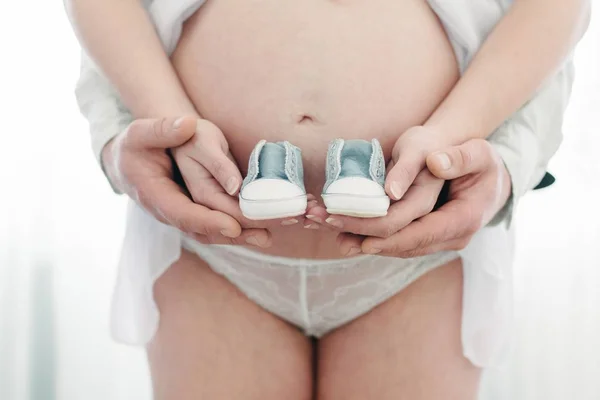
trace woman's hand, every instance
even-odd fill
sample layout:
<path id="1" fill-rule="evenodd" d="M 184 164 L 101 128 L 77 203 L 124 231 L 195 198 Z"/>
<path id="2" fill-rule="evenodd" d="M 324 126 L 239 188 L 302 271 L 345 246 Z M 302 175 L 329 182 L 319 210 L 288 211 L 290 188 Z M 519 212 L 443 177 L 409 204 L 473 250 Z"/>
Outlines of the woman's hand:
<path id="1" fill-rule="evenodd" d="M 240 209 L 237 194 L 242 183 L 242 178 L 238 167 L 229 150 L 229 146 L 221 130 L 213 123 L 204 119 L 198 119 L 194 136 L 184 144 L 171 150 L 173 157 L 176 162 L 188 192 L 194 202 L 205 206 L 212 210 L 220 211 L 235 218 L 243 228 L 271 228 L 296 224 L 303 220 L 302 216 L 292 218 L 261 221 L 251 221 L 243 216 Z M 207 239 L 200 237 L 194 237 L 199 241 L 207 243 Z M 249 243 L 262 247 L 260 243 Z M 309 195 L 309 200 L 313 199 Z"/>
<path id="2" fill-rule="evenodd" d="M 436 191 L 441 181 L 450 180 L 448 201 L 437 210 L 420 217 L 414 218 L 434 206 L 438 197 L 425 199 L 425 203 L 418 203 L 427 197 L 408 193 L 419 193 L 412 187 L 400 201 L 392 205 L 389 214 L 385 217 L 373 219 L 362 219 L 338 216 L 328 216 L 322 207 L 313 207 L 307 212 L 319 219 L 329 219 L 329 225 L 340 231 L 338 242 L 342 254 L 353 255 L 360 253 L 389 255 L 404 258 L 409 258 L 446 250 L 458 250 L 464 248 L 476 232 L 488 223 L 505 204 L 511 193 L 510 177 L 500 157 L 486 140 L 474 139 L 459 146 L 451 147 L 441 152 L 437 152 L 426 157 L 427 170 L 419 175 L 417 188 L 424 193 Z M 337 224 L 331 224 L 332 219 Z"/>
<path id="3" fill-rule="evenodd" d="M 426 168 L 426 159 L 428 154 L 447 146 L 447 141 L 440 132 L 421 126 L 417 126 L 409 129 L 397 140 L 392 151 L 392 159 L 389 165 L 385 185 L 386 191 L 392 200 L 387 216 L 382 218 L 368 219 L 337 215 L 329 217 L 323 207 L 313 207 L 308 212 L 309 218 L 318 221 L 326 221 L 326 224 L 340 231 L 360 235 L 387 238 L 404 228 L 414 221 L 430 213 L 435 206 L 445 181 L 436 177 Z M 352 255 L 358 253 L 360 248 L 346 248 L 342 246 L 343 254 Z"/>
<path id="4" fill-rule="evenodd" d="M 128 128 L 109 143 L 102 152 L 103 163 L 108 176 L 115 188 L 128 195 L 159 221 L 173 226 L 200 241 L 211 243 L 236 244 L 250 244 L 261 247 L 268 247 L 271 243 L 270 233 L 242 217 L 236 200 L 222 189 L 221 184 L 228 188 L 231 193 L 235 193 L 241 183 L 241 176 L 234 162 L 227 155 L 227 146 L 218 129 L 206 121 L 191 117 L 176 119 L 150 119 L 134 121 Z M 181 166 L 190 191 L 198 204 L 193 202 L 173 179 L 174 174 L 172 162 L 167 152 L 168 148 L 179 148 L 175 157 Z"/>
<path id="5" fill-rule="evenodd" d="M 392 201 L 397 201 L 402 199 L 408 192 L 417 179 L 418 174 L 427 175 L 426 168 L 426 159 L 428 155 L 436 151 L 458 143 L 452 143 L 444 132 L 424 126 L 417 126 L 409 129 L 402 134 L 396 142 L 392 151 L 392 159 L 388 168 L 385 183 L 386 192 Z M 440 184 L 435 197 L 441 189 Z M 428 180 L 425 176 L 420 179 Z"/>
<path id="6" fill-rule="evenodd" d="M 426 159 L 429 154 L 454 144 L 442 131 L 423 126 L 415 126 L 404 132 L 395 143 L 385 182 L 385 189 L 392 202 L 386 218 L 381 218 L 367 222 L 365 219 L 337 216 L 328 218 L 329 225 L 337 226 L 344 226 L 347 232 L 369 236 L 388 237 L 399 231 L 414 221 L 430 213 L 436 205 L 445 181 L 436 177 L 426 168 Z"/>

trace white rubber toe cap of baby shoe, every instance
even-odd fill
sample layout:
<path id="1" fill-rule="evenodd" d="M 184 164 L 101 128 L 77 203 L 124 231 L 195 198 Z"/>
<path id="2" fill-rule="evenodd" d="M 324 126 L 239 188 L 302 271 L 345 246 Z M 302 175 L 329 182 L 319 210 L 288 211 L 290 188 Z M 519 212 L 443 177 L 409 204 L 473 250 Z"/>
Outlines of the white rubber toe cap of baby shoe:
<path id="1" fill-rule="evenodd" d="M 362 177 L 349 177 L 347 178 L 342 178 L 335 181 L 326 189 L 326 194 L 339 194 L 365 196 L 386 196 L 384 188 L 375 181 Z"/>
<path id="2" fill-rule="evenodd" d="M 298 186 L 288 181 L 281 179 L 259 179 L 252 182 L 243 188 L 241 193 L 241 197 L 247 200 L 259 201 L 260 200 L 267 200 L 286 199 L 298 197 L 305 194 L 303 190 Z"/>
<path id="3" fill-rule="evenodd" d="M 348 178 L 342 178 L 333 182 L 322 196 L 328 213 L 342 215 L 365 218 L 380 217 L 386 215 L 390 204 L 390 199 L 386 194 L 384 188 L 376 182 L 363 177 L 350 177 Z"/>
<path id="4" fill-rule="evenodd" d="M 305 213 L 307 202 L 307 197 L 304 191 L 298 186 L 288 181 L 280 179 L 258 179 L 244 187 L 240 194 L 240 207 L 244 216 L 253 220 L 263 220 L 283 218 L 297 216 Z"/>

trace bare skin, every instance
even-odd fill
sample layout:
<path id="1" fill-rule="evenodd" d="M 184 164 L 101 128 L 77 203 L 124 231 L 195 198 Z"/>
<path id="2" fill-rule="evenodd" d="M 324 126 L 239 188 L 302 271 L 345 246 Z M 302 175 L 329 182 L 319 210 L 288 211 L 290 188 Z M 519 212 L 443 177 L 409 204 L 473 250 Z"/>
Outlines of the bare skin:
<path id="1" fill-rule="evenodd" d="M 383 0 L 366 3 L 299 2 L 210 0 L 188 21 L 172 61 L 183 88 L 191 101 L 190 114 L 196 112 L 221 130 L 227 147 L 220 143 L 223 157 L 229 149 L 244 173 L 250 148 L 260 139 L 292 141 L 303 149 L 308 192 L 319 193 L 323 181 L 324 155 L 327 144 L 333 137 L 379 139 L 389 160 L 399 136 L 409 128 L 425 123 L 459 79 L 455 58 L 439 22 L 424 0 L 398 2 Z M 205 398 L 311 398 L 311 351 L 308 340 L 291 327 L 257 307 L 191 255 L 186 254 L 156 283 L 156 297 L 161 313 L 161 326 L 148 351 L 156 394 L 158 399 Z M 317 380 L 320 398 L 390 398 L 435 399 L 439 397 L 469 399 L 476 393 L 479 372 L 463 358 L 459 339 L 461 286 L 460 265 L 456 263 L 433 271 L 383 305 L 322 340 Z M 268 252 L 291 257 L 339 258 L 336 230 L 306 231 L 298 224 L 278 231 Z M 134 114 L 140 117 L 165 114 L 164 110 L 141 106 Z M 400 248 L 397 241 L 376 250 L 400 254 L 415 248 Z M 231 225 L 230 239 L 245 234 L 232 220 L 220 221 Z M 188 103 L 167 111 L 166 115 L 188 114 Z M 192 230 L 210 239 L 218 224 L 207 229 Z M 227 189 L 229 179 L 219 179 L 219 167 L 209 172 Z M 473 178 L 497 184 L 497 173 Z M 385 355 L 362 366 L 365 354 Z M 181 149 L 172 153 L 185 176 L 185 166 L 180 161 Z M 207 129 L 200 129 L 199 139 L 209 137 Z M 190 191 L 195 202 L 203 203 L 194 190 Z M 360 235 L 367 226 L 351 231 Z M 489 203 L 496 207 L 496 197 Z"/>
<path id="2" fill-rule="evenodd" d="M 318 384 L 318 400 L 359 400 L 368 399 L 391 400 L 416 400 L 427 399 L 468 400 L 476 398 L 480 373 L 462 354 L 461 336 L 462 288 L 462 265 L 460 260 L 456 260 L 429 273 L 389 300 L 362 317 L 335 331 L 321 340 L 319 345 Z"/>
<path id="3" fill-rule="evenodd" d="M 427 362 L 432 372 L 444 365 L 452 368 L 452 375 L 439 375 L 436 382 L 440 389 L 452 394 L 459 393 L 466 398 L 477 389 L 476 371 L 462 355 L 457 333 L 460 325 L 460 298 L 462 292 L 460 266 L 456 262 L 431 272 L 373 311 L 324 338 L 318 357 L 313 359 L 309 341 L 295 329 L 250 301 L 222 277 L 217 275 L 195 255 L 183 251 L 183 256 L 155 283 L 155 296 L 161 315 L 158 331 L 147 350 L 157 399 L 210 399 L 214 398 L 249 399 L 310 398 L 311 391 L 319 389 L 321 398 L 345 396 L 349 382 L 336 372 L 349 356 L 348 363 L 359 365 L 365 352 L 381 352 L 378 343 L 400 343 L 396 352 L 365 369 L 352 382 L 352 395 L 363 398 L 378 390 L 385 396 L 401 397 L 416 394 L 412 398 L 425 400 L 438 398 L 437 394 L 422 390 L 431 380 Z M 486 150 L 490 146 L 483 140 L 474 140 L 457 147 L 445 149 L 451 161 L 450 169 L 439 168 L 434 157 L 428 165 L 432 173 L 440 178 L 457 179 L 456 200 L 452 199 L 447 205 L 465 203 L 473 205 L 463 217 L 468 220 L 473 208 L 485 207 L 502 178 L 497 172 L 497 156 Z M 171 123 L 139 120 L 119 137 L 119 158 L 128 159 L 129 151 L 139 155 L 140 168 L 129 167 L 144 173 L 146 184 L 159 185 L 172 177 L 161 149 L 186 140 L 193 132 L 186 129 L 188 122 L 175 129 Z M 415 368 L 399 368 L 395 357 L 415 363 Z M 147 168 L 154 158 L 165 161 L 163 168 Z M 443 331 L 436 323 L 448 331 L 443 337 L 429 334 Z M 465 179 L 472 181 L 471 185 L 460 185 Z M 348 351 L 347 346 L 364 351 Z M 402 386 L 396 385 L 398 380 L 407 383 Z M 457 240 L 441 236 L 446 241 Z M 180 207 L 191 207 L 182 202 Z"/>
<path id="4" fill-rule="evenodd" d="M 327 3 L 295 3 L 263 2 L 259 13 L 258 4 L 224 0 L 207 3 L 187 22 L 171 62 L 197 112 L 220 128 L 243 174 L 251 149 L 259 139 L 291 141 L 303 149 L 306 187 L 309 193 L 319 193 L 324 177 L 324 155 L 329 141 L 335 137 L 379 139 L 389 160 L 397 136 L 410 127 L 423 123 L 458 80 L 457 63 L 440 23 L 424 1 L 395 2 L 383 1 L 348 8 Z M 187 394 L 196 399 L 301 399 L 312 398 L 311 350 L 307 340 L 294 329 L 240 296 L 229 284 L 206 268 L 202 261 L 180 260 L 157 284 L 157 300 L 161 313 L 160 330 L 148 350 L 157 399 L 178 399 Z M 371 398 L 373 382 L 380 382 L 387 369 L 387 381 L 377 389 L 390 399 L 420 393 L 414 400 L 436 399 L 418 389 L 427 384 L 427 368 L 438 362 L 456 370 L 453 379 L 441 380 L 442 389 L 451 392 L 457 388 L 474 394 L 477 384 L 476 370 L 462 357 L 460 342 L 455 339 L 461 316 L 451 308 L 461 296 L 460 274 L 449 274 L 444 267 L 427 275 L 425 284 L 404 291 L 384 305 L 323 340 L 317 377 L 320 398 L 343 398 L 349 392 L 358 399 Z M 284 227 L 272 235 L 273 246 L 262 251 L 290 257 L 339 258 L 336 231 L 323 227 L 317 231 L 304 229 L 301 224 Z M 334 371 L 342 361 L 358 362 L 361 351 L 378 351 L 377 342 L 404 341 L 395 358 L 384 358 L 353 378 L 361 381 L 351 385 Z M 455 332 L 441 343 L 426 343 L 440 338 L 432 336 L 416 337 L 412 330 L 373 329 L 385 319 L 396 325 L 408 324 L 421 331 L 442 313 L 444 320 Z M 410 376 L 410 367 L 398 370 L 401 349 L 426 346 L 444 348 L 437 359 L 424 358 Z M 345 39 L 338 41 L 323 40 L 333 28 Z M 422 309 L 418 298 L 431 298 L 431 308 Z M 358 33 L 354 28 L 358 22 L 368 25 Z M 313 15 L 308 26 L 302 12 Z M 362 320 L 376 325 L 365 330 Z M 357 349 L 342 355 L 346 346 Z M 394 383 L 400 379 L 407 384 L 400 386 Z"/>
<path id="5" fill-rule="evenodd" d="M 319 1 L 304 3 L 272 0 L 258 3 L 235 0 L 207 1 L 185 24 L 181 38 L 172 56 L 172 63 L 189 98 L 200 115 L 220 128 L 244 176 L 251 148 L 262 138 L 271 141 L 288 140 L 302 149 L 307 192 L 319 195 L 324 182 L 325 156 L 329 141 L 337 137 L 370 139 L 379 138 L 388 161 L 399 136 L 410 127 L 423 123 L 450 91 L 459 77 L 457 63 L 451 46 L 440 23 L 425 1 L 413 0 L 402 2 L 383 0 L 345 5 Z M 274 235 L 272 247 L 261 251 L 282 256 L 309 258 L 339 258 L 340 254 L 336 241 L 337 232 L 327 229 L 307 230 L 297 223 Z"/>
<path id="6" fill-rule="evenodd" d="M 240 2 L 236 0 L 210 1 L 186 23 L 186 30 L 174 56 L 177 72 L 165 56 L 151 22 L 141 4 L 132 0 L 95 2 L 68 0 L 67 8 L 82 41 L 119 89 L 126 104 L 138 118 L 169 115 L 196 115 L 197 111 L 224 129 L 227 137 L 234 136 L 239 150 L 248 145 L 240 135 L 243 131 L 248 139 L 292 137 L 306 149 L 310 144 L 312 152 L 332 134 L 347 137 L 378 137 L 387 148 L 390 138 L 407 133 L 405 123 L 416 120 L 419 137 L 429 132 L 429 142 L 416 151 L 406 152 L 403 143 L 396 141 L 392 154 L 394 163 L 386 178 L 386 190 L 392 199 L 400 200 L 417 178 L 418 185 L 427 187 L 413 203 L 423 203 L 421 196 L 436 197 L 442 188 L 440 183 L 423 185 L 426 155 L 449 145 L 461 144 L 469 138 L 484 138 L 522 105 L 559 66 L 584 31 L 589 19 L 589 0 L 517 0 L 490 34 L 458 83 L 449 90 L 448 84 L 457 79 L 455 64 L 449 61 L 452 55 L 440 25 L 424 0 L 397 2 L 382 0 L 367 2 L 294 2 L 278 1 Z M 190 143 L 172 151 L 193 200 L 200 204 L 205 203 L 203 183 L 214 178 L 232 196 L 238 191 L 241 177 L 233 161 L 227 161 L 228 144 L 218 128 L 214 127 L 212 134 L 214 164 Z M 432 211 L 426 207 L 413 216 L 413 221 Z M 225 229 L 223 235 L 230 238 L 237 232 Z M 308 173 L 309 186 L 318 184 Z M 440 103 L 439 94 L 449 94 Z M 317 249 L 312 255 L 316 257 L 323 250 Z M 110 26 L 101 22 L 111 18 Z M 142 72 L 137 65 L 147 65 Z"/>
<path id="7" fill-rule="evenodd" d="M 147 349 L 156 400 L 242 399 L 247 400 L 302 400 L 315 399 L 331 400 L 396 399 L 424 400 L 435 399 L 464 400 L 475 399 L 481 372 L 464 358 L 460 339 L 460 323 L 462 299 L 462 266 L 460 260 L 456 260 L 427 274 L 385 303 L 363 316 L 323 338 L 318 343 L 316 377 L 314 382 L 311 342 L 295 328 L 262 309 L 243 295 L 223 277 L 214 273 L 202 260 L 186 252 L 155 284 L 155 296 L 161 315 L 159 329 Z"/>
<path id="8" fill-rule="evenodd" d="M 158 331 L 148 347 L 148 356 L 153 379 L 154 399 L 159 400 L 201 400 L 205 399 L 252 400 L 308 400 L 312 398 L 312 353 L 309 339 L 295 328 L 264 310 L 247 298 L 222 276 L 215 274 L 199 257 L 183 251 L 182 257 L 155 283 L 155 297 L 161 316 Z"/>

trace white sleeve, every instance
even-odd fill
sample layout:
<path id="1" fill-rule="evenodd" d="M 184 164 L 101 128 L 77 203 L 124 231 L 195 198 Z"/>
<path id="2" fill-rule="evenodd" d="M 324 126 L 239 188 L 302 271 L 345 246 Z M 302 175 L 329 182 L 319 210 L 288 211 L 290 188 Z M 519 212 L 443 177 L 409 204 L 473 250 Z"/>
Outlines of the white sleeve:
<path id="1" fill-rule="evenodd" d="M 563 116 L 569 99 L 574 78 L 574 68 L 570 57 L 560 71 L 526 104 L 499 127 L 488 139 L 501 156 L 511 177 L 512 185 L 512 195 L 506 205 L 490 223 L 494 225 L 503 221 L 510 225 L 513 215 L 514 206 L 525 193 L 536 186 L 544 176 L 548 162 L 556 152 L 562 140 L 562 130 Z M 470 62 L 494 27 L 508 11 L 513 2 L 512 0 L 479 1 L 461 0 L 427 0 L 431 7 L 443 23 L 456 55 L 461 73 L 465 71 Z"/>
<path id="2" fill-rule="evenodd" d="M 88 121 L 91 138 L 92 150 L 99 164 L 104 172 L 101 156 L 104 146 L 113 138 L 126 129 L 133 120 L 132 116 L 129 111 L 123 104 L 117 91 L 86 52 L 82 49 L 81 54 L 80 75 L 76 84 L 75 93 L 76 99 L 80 112 Z M 153 0 L 142 0 L 143 7 L 147 9 L 152 5 Z"/>
<path id="3" fill-rule="evenodd" d="M 562 141 L 562 128 L 565 111 L 569 100 L 574 79 L 574 66 L 570 58 L 558 73 L 527 103 L 509 119 L 502 124 L 488 139 L 501 156 L 511 177 L 512 187 L 511 197 L 503 209 L 499 212 L 491 223 L 492 226 L 504 221 L 509 227 L 512 220 L 515 206 L 520 198 L 528 191 L 534 188 L 541 181 L 545 174 L 547 165 L 558 149 Z"/>
<path id="4" fill-rule="evenodd" d="M 77 82 L 75 92 L 77 103 L 82 114 L 88 120 L 91 137 L 92 148 L 97 160 L 101 163 L 101 151 L 110 140 L 121 132 L 133 121 L 133 117 L 121 102 L 118 92 L 96 66 L 86 53 L 82 50 L 80 76 Z"/>
<path id="5" fill-rule="evenodd" d="M 113 138 L 126 129 L 133 120 L 132 115 L 122 102 L 116 89 L 104 75 L 91 58 L 82 49 L 80 74 L 75 91 L 77 103 L 82 114 L 88 120 L 93 152 L 104 172 L 101 156 L 104 146 Z M 168 42 L 169 52 L 173 49 L 180 35 L 183 21 L 199 8 L 205 2 L 201 0 L 188 0 L 181 2 L 142 0 L 142 5 L 149 13 L 163 43 Z"/>

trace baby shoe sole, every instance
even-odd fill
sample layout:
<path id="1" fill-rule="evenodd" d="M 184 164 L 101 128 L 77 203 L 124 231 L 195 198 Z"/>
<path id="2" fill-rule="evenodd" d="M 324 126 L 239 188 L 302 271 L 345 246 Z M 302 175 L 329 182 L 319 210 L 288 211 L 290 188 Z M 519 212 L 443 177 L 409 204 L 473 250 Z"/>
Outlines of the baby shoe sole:
<path id="1" fill-rule="evenodd" d="M 262 200 L 247 200 L 240 196 L 239 201 L 240 207 L 242 212 L 245 217 L 251 220 L 267 220 L 293 217 L 305 214 L 307 205 L 307 196 L 305 195 L 284 199 Z"/>
<path id="2" fill-rule="evenodd" d="M 334 215 L 343 215 L 362 218 L 373 218 L 386 216 L 390 203 L 389 197 L 385 196 L 367 196 L 343 194 L 330 194 L 322 196 L 328 213 Z"/>

